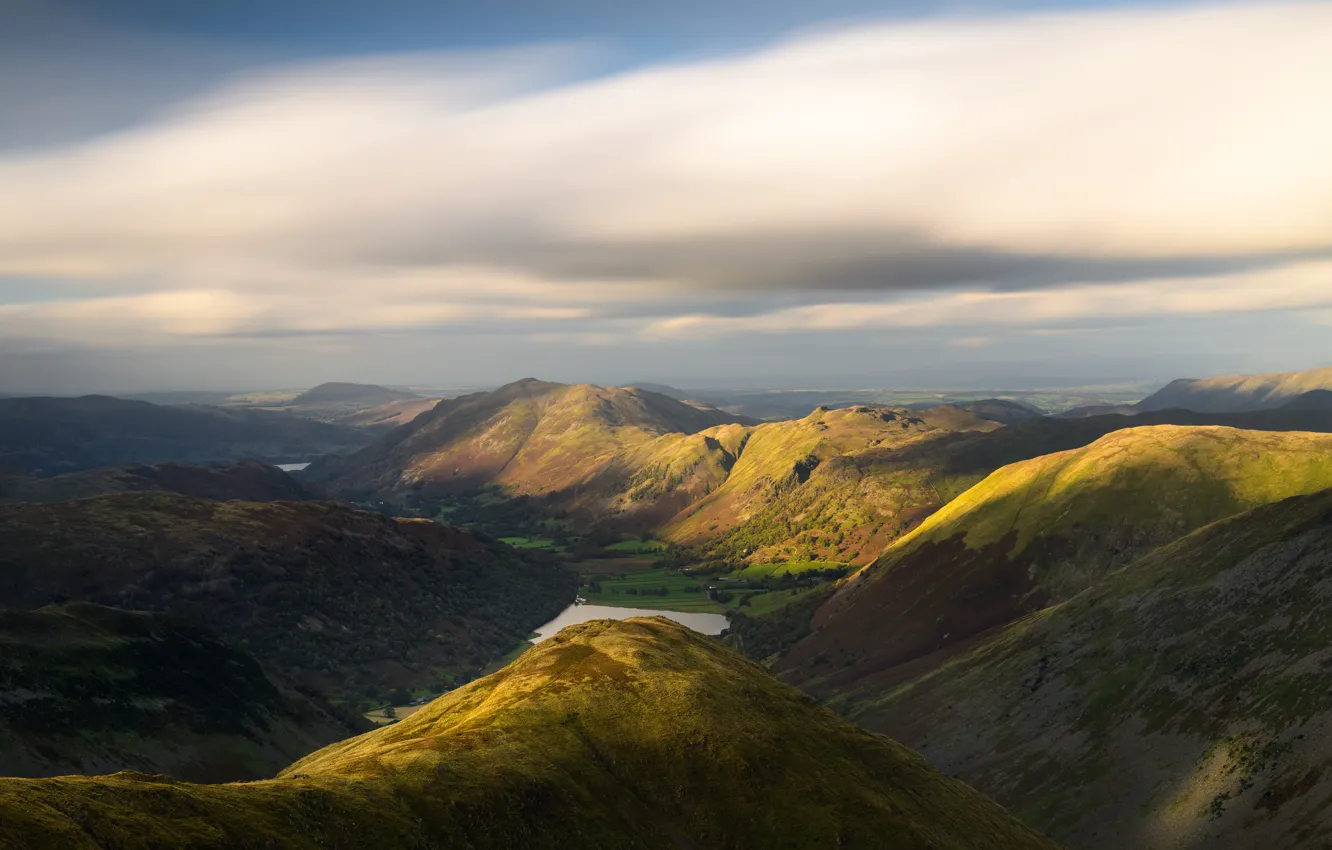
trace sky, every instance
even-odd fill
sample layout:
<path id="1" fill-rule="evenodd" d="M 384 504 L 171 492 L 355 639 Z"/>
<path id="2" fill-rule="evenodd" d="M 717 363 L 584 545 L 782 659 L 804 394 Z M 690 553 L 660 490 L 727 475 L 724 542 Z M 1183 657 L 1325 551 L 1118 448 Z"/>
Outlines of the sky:
<path id="1" fill-rule="evenodd" d="M 163 0 L 0 0 L 0 393 L 296 388 L 330 380 L 449 385 L 497 383 L 526 376 L 605 383 L 656 381 L 694 386 L 967 386 L 1143 380 L 1332 365 L 1332 3 L 731 2 L 613 3 L 602 0 L 510 0 L 474 5 L 420 0 L 182 3 Z"/>

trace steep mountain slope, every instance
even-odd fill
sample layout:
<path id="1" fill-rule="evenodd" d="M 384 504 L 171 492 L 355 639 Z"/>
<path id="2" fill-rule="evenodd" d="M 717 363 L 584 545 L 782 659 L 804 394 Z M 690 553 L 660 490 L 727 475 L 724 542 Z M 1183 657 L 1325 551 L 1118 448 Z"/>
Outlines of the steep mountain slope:
<path id="1" fill-rule="evenodd" d="M 576 590 L 576 577 L 536 553 L 523 553 L 429 521 L 404 521 L 324 502 L 217 502 L 164 493 L 114 495 L 54 504 L 0 506 L 0 605 L 29 609 L 68 599 L 175 614 L 210 628 L 228 643 L 254 655 L 285 678 L 346 698 L 383 693 L 391 686 L 439 686 L 437 672 L 467 676 L 511 648 L 568 604 Z"/>
<path id="2" fill-rule="evenodd" d="M 844 454 L 826 458 L 799 484 L 789 476 L 800 453 L 772 456 L 779 460 L 755 477 L 785 484 L 751 492 L 760 497 L 730 501 L 744 509 L 730 514 L 724 509 L 707 516 L 709 506 L 722 501 L 735 487 L 714 494 L 678 516 L 666 532 L 679 541 L 697 545 L 703 557 L 755 563 L 790 560 L 830 561 L 862 565 L 870 562 L 930 514 L 1001 466 L 1059 451 L 1082 447 L 1109 433 L 1136 426 L 1157 424 L 1230 425 L 1246 429 L 1281 431 L 1332 431 L 1332 411 L 1269 411 L 1218 415 L 1176 410 L 1127 416 L 1099 416 L 1070 420 L 1042 417 L 1002 427 L 948 405 L 919 411 L 888 408 L 858 408 L 905 418 L 884 422 L 920 420 L 906 429 L 886 423 L 881 441 L 860 449 L 853 440 L 843 441 Z M 807 419 L 759 426 L 775 435 L 808 427 Z M 832 417 L 823 423 L 845 427 L 847 423 Z M 750 463 L 762 456 L 754 451 Z"/>
<path id="3" fill-rule="evenodd" d="M 150 465 L 136 464 L 68 473 L 48 478 L 0 474 L 0 504 L 20 502 L 53 502 L 123 492 L 169 491 L 185 495 L 218 500 L 238 499 L 248 501 L 297 501 L 321 498 L 317 490 L 271 465 L 253 461 L 243 461 L 230 465 L 195 466 L 171 463 Z"/>
<path id="4" fill-rule="evenodd" d="M 445 696 L 401 722 L 327 748 L 292 765 L 275 781 L 242 785 L 193 786 L 134 775 L 48 780 L 0 780 L 0 847 L 342 847 L 597 848 L 904 848 L 1050 848 L 1054 847 L 969 788 L 942 775 L 904 747 L 854 727 L 715 642 L 663 619 L 646 620 L 596 621 L 568 628 L 497 673 Z"/>
<path id="5" fill-rule="evenodd" d="M 224 646 L 200 627 L 163 615 L 122 611 L 84 603 L 72 603 L 31 611 L 0 611 L 0 776 L 36 776 L 108 772 L 126 769 L 168 774 L 193 781 L 231 781 L 272 777 L 295 758 L 368 728 L 363 720 L 272 680 L 251 657 Z"/>
<path id="6" fill-rule="evenodd" d="M 226 462 L 248 458 L 278 462 L 310 459 L 323 454 L 346 452 L 366 445 L 373 437 L 361 431 L 271 411 L 228 409 L 202 406 L 170 407 L 100 396 L 74 398 L 28 398 L 0 399 L 0 466 L 44 476 L 85 469 L 131 463 L 181 462 L 185 463 Z"/>
<path id="7" fill-rule="evenodd" d="M 343 458 L 331 458 L 309 467 L 306 476 L 341 494 L 353 496 L 459 492 L 497 484 L 516 494 L 548 495 L 570 493 L 608 471 L 622 453 L 639 448 L 664 434 L 692 434 L 735 418 L 714 410 L 701 410 L 668 397 L 633 389 L 556 384 L 527 379 L 493 391 L 449 399 L 359 453 Z"/>
<path id="8" fill-rule="evenodd" d="M 954 405 L 917 411 L 863 405 L 839 410 L 818 409 L 805 418 L 747 428 L 723 428 L 708 432 L 734 457 L 724 481 L 675 517 L 661 532 L 668 540 L 703 547 L 715 556 L 758 563 L 773 560 L 830 560 L 852 562 L 872 560 L 890 542 L 938 506 L 938 495 L 928 483 L 928 471 L 922 466 L 887 472 L 897 449 L 954 433 L 991 431 L 1001 426 Z"/>
<path id="9" fill-rule="evenodd" d="M 1148 411 L 1181 408 L 1202 412 L 1220 413 L 1279 408 L 1295 397 L 1312 390 L 1321 389 L 1332 390 L 1332 366 L 1298 372 L 1276 373 L 1253 375 L 1237 375 L 1198 379 L 1182 379 L 1173 382 L 1137 404 L 1139 409 Z"/>
<path id="10" fill-rule="evenodd" d="M 1332 684 L 1332 626 L 1325 614 L 1332 591 L 1332 491 L 1271 504 L 1211 525 L 1118 571 L 1077 597 L 990 634 L 944 665 L 852 707 L 852 717 L 922 749 L 935 764 L 984 790 L 1073 847 L 1245 850 L 1256 847 L 1324 847 L 1332 843 L 1332 824 L 1326 808 L 1332 796 Z"/>
<path id="11" fill-rule="evenodd" d="M 815 693 L 847 695 L 901 677 L 900 666 L 950 650 L 971 637 L 1084 590 L 1112 570 L 1207 523 L 1268 502 L 1332 487 L 1332 434 L 1254 432 L 1216 427 L 1158 426 L 1117 431 L 1081 449 L 1049 455 L 1002 468 L 939 510 L 823 606 L 813 619 L 814 633 L 791 648 L 776 668 L 795 681 L 810 681 Z"/>

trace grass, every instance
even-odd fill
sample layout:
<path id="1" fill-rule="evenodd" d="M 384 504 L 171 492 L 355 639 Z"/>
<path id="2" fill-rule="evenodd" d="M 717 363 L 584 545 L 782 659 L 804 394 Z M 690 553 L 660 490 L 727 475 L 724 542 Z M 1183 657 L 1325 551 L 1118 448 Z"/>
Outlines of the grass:
<path id="1" fill-rule="evenodd" d="M 898 546 L 903 548 L 922 540 L 939 540 L 965 530 L 967 545 L 978 549 L 1016 531 L 1018 551 L 1038 536 L 1115 524 L 1174 526 L 1183 533 L 1213 521 L 1280 499 L 1332 487 L 1332 435 L 1295 432 L 1260 432 L 1213 426 L 1150 426 L 1114 432 L 1085 447 L 1003 467 L 945 506 Z"/>
<path id="2" fill-rule="evenodd" d="M 1332 675 L 1326 662 L 1332 627 L 1325 615 L 1328 555 L 1332 550 L 1332 489 L 1263 506 L 1204 527 L 1107 576 L 1088 591 L 994 632 L 948 661 L 884 693 L 850 692 L 847 715 L 870 728 L 892 729 L 909 743 L 944 741 L 949 749 L 930 752 L 965 780 L 986 786 L 1060 838 L 1090 834 L 1122 814 L 1126 836 L 1168 821 L 1190 825 L 1187 846 L 1303 846 L 1326 841 L 1332 828 L 1322 821 L 1311 832 L 1300 816 L 1326 798 L 1324 772 L 1332 743 L 1307 731 L 1324 728 L 1332 714 Z M 1198 785 L 1215 763 L 1208 754 L 1229 749 L 1228 765 L 1213 787 Z M 1217 799 L 1225 805 L 1225 820 L 1213 821 Z M 1025 757 L 1057 751 L 1059 759 Z M 981 764 L 967 753 L 986 753 Z"/>
<path id="3" fill-rule="evenodd" d="M 603 590 L 595 593 L 585 586 L 581 591 L 590 603 L 624 607 L 704 613 L 725 613 L 726 607 L 709 599 L 706 593 L 708 580 L 660 568 L 655 568 L 629 574 L 623 578 L 595 577 Z M 667 591 L 666 595 L 644 595 L 642 591 L 656 591 L 664 587 Z M 700 587 L 701 591 L 686 591 L 685 587 Z"/>
<path id="4" fill-rule="evenodd" d="M 789 574 L 798 575 L 802 573 L 813 571 L 844 570 L 848 568 L 848 564 L 829 561 L 797 561 L 799 562 L 752 564 L 735 574 L 746 580 L 756 580 L 771 576 L 778 577 Z"/>
<path id="5" fill-rule="evenodd" d="M 741 610 L 752 616 L 767 614 L 776 611 L 818 589 L 817 587 L 769 591 L 750 595 L 748 604 Z"/>
<path id="6" fill-rule="evenodd" d="M 229 785 L 194 785 L 146 775 L 0 780 L 0 848 L 203 848 L 248 847 L 321 848 L 458 846 L 475 850 L 628 847 L 662 850 L 684 846 L 758 850 L 840 846 L 948 850 L 1053 850 L 1053 846 L 975 791 L 932 768 L 924 759 L 886 738 L 868 734 L 713 640 L 658 618 L 585 622 L 543 642 L 505 669 L 442 697 L 404 720 L 326 748 L 292 765 L 272 781 Z"/>

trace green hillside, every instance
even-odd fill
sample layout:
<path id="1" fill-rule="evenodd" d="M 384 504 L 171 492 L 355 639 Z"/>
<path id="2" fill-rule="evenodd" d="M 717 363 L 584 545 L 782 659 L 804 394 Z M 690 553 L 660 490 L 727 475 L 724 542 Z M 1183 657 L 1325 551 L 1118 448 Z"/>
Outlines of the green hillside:
<path id="1" fill-rule="evenodd" d="M 1325 811 L 1332 794 L 1332 678 L 1327 662 L 1332 626 L 1325 613 L 1332 590 L 1332 491 L 1271 504 L 1210 525 L 1115 572 L 1086 593 L 1009 625 L 967 648 L 948 662 L 848 705 L 852 718 L 919 748 L 940 768 L 974 784 L 1071 846 L 1090 848 L 1184 848 L 1323 847 L 1332 842 L 1332 822 Z"/>
<path id="2" fill-rule="evenodd" d="M 327 502 L 219 502 L 167 493 L 127 493 L 53 504 L 0 506 L 0 605 L 28 609 L 67 599 L 174 614 L 209 628 L 229 644 L 250 653 L 285 678 L 340 698 L 375 700 L 397 686 L 439 691 L 459 677 L 467 678 L 526 638 L 532 629 L 557 615 L 574 597 L 578 579 L 541 552 L 521 552 L 430 521 L 396 519 Z"/>
<path id="3" fill-rule="evenodd" d="M 814 618 L 814 633 L 790 649 L 777 668 L 795 681 L 809 681 L 819 694 L 830 695 L 893 679 L 897 666 L 951 649 L 975 635 L 1083 591 L 1114 569 L 1205 524 L 1263 504 L 1332 487 L 1332 435 L 1246 431 L 1217 427 L 1157 426 L 1116 431 L 1084 447 L 1006 466 L 946 505 L 840 591 Z"/>
<path id="4" fill-rule="evenodd" d="M 0 610 L 0 776 L 36 776 L 138 770 L 207 782 L 270 778 L 294 759 L 367 728 L 364 720 L 270 678 L 251 657 L 225 646 L 198 626 L 163 615 L 122 611 L 84 603 L 69 603 L 33 611 Z"/>
<path id="5" fill-rule="evenodd" d="M 94 778 L 0 780 L 0 847 L 45 848 L 458 847 L 483 848 L 823 848 L 1054 848 L 993 804 L 896 743 L 853 726 L 721 645 L 663 619 L 584 623 L 540 644 L 499 672 L 452 693 L 401 722 L 327 748 L 292 765 L 276 781 L 199 787 L 133 774 Z"/>

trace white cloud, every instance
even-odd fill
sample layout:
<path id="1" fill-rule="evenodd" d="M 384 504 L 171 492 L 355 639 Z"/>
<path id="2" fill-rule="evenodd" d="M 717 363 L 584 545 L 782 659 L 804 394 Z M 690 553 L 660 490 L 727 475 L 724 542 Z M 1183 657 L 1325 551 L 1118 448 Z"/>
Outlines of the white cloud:
<path id="1" fill-rule="evenodd" d="M 647 336 L 659 338 L 716 336 L 741 333 L 781 333 L 891 328 L 996 327 L 1031 328 L 1049 334 L 1051 325 L 1193 315 L 1292 310 L 1332 307 L 1332 261 L 1295 264 L 1259 272 L 1197 278 L 1174 278 L 1122 284 L 1083 285 L 1022 292 L 963 292 L 888 301 L 810 305 L 741 317 L 692 314 L 657 320 L 645 328 Z M 958 344 L 981 338 L 958 340 Z"/>
<path id="2" fill-rule="evenodd" d="M 568 56 L 556 53 L 388 58 L 308 67 L 238 82 L 160 121 L 74 147 L 0 158 L 0 275 L 62 278 L 90 285 L 88 299 L 0 307 L 0 336 L 141 338 L 244 333 L 329 333 L 511 320 L 563 338 L 593 338 L 559 324 L 613 312 L 626 303 L 676 317 L 645 324 L 649 336 L 845 327 L 1054 324 L 1084 318 L 1319 305 L 1326 267 L 1307 263 L 1263 274 L 1188 278 L 1151 270 L 1153 259 L 1172 263 L 1319 252 L 1332 248 L 1331 6 L 1318 2 L 1096 11 L 888 25 L 803 37 L 748 55 L 634 72 L 542 89 L 532 81 L 554 78 Z M 904 290 L 963 285 L 967 291 L 865 304 L 820 303 L 736 319 L 706 315 L 716 298 L 761 299 L 768 289 L 803 290 L 808 301 L 837 286 Z M 993 285 L 1086 280 L 1117 275 L 1150 278 L 1134 283 L 1000 293 Z M 106 282 L 143 294 L 96 297 Z"/>

